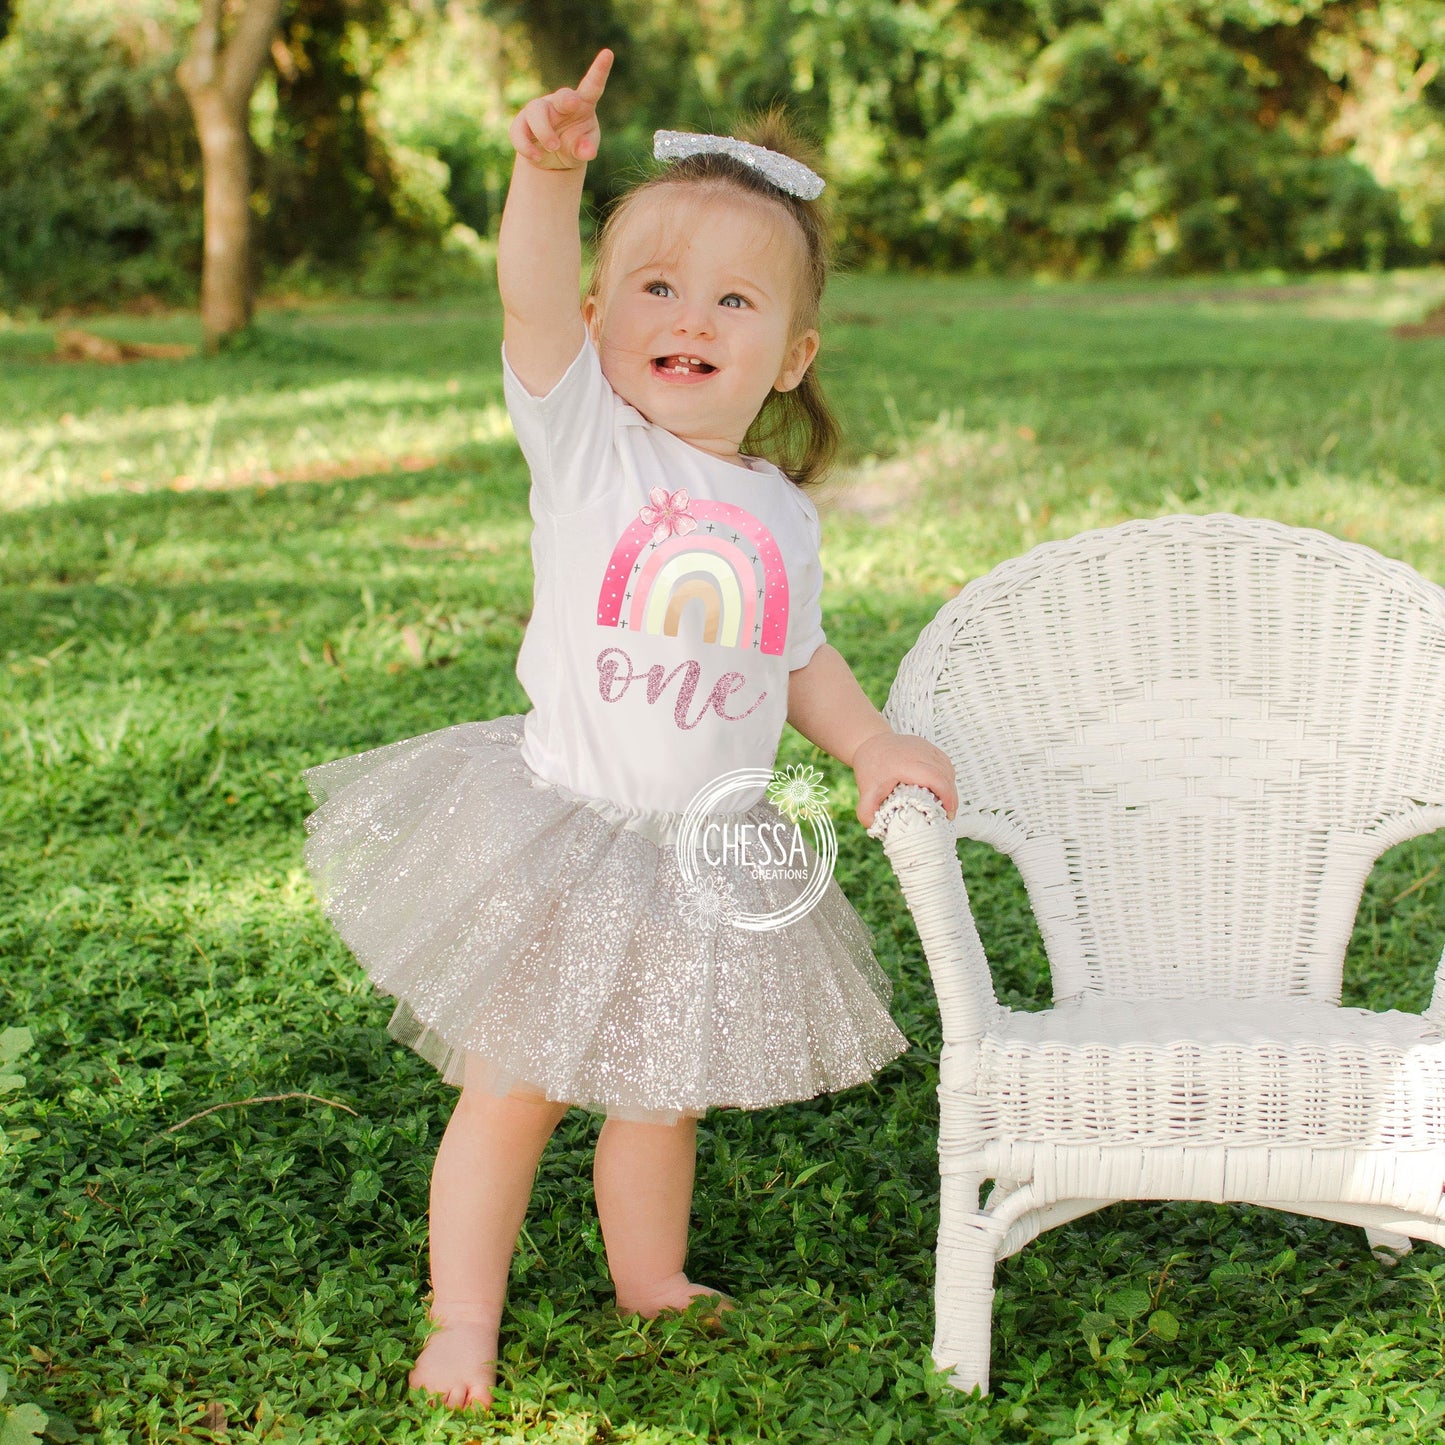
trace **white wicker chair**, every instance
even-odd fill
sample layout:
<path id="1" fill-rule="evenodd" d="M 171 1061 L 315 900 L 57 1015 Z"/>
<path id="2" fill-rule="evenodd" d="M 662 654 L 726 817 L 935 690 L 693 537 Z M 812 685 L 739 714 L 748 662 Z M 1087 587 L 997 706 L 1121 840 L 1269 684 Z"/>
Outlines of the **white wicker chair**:
<path id="1" fill-rule="evenodd" d="M 933 1357 L 957 1388 L 987 1390 L 994 1266 L 1044 1230 L 1122 1199 L 1244 1201 L 1363 1226 L 1374 1248 L 1409 1249 L 1410 1236 L 1445 1244 L 1445 958 L 1425 1014 L 1340 1008 L 1343 958 L 1365 879 L 1386 847 L 1445 825 L 1445 590 L 1366 548 L 1274 522 L 1218 515 L 1135 522 L 1040 546 L 967 585 L 925 629 L 901 665 L 885 711 L 895 729 L 934 740 L 956 763 L 961 806 L 952 824 L 926 790 L 900 786 L 880 808 L 869 834 L 882 839 L 916 923 L 936 988 L 943 1032 L 939 1090 L 941 1202 Z M 1050 961 L 1054 1002 L 1046 1012 L 1012 1011 L 998 1004 L 962 882 L 955 837 L 982 839 L 1010 855 L 1022 873 Z"/>

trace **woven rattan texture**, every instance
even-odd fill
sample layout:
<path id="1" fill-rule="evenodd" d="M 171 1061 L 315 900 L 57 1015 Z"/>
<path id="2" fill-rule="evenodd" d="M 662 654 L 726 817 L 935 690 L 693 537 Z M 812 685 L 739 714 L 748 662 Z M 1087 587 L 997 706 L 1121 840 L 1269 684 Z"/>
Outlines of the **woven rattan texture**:
<path id="1" fill-rule="evenodd" d="M 1339 969 L 1364 880 L 1379 852 L 1408 835 L 1445 824 L 1445 594 L 1403 565 L 1319 532 L 1227 516 L 1162 518 L 1044 545 L 965 588 L 928 626 L 896 678 L 886 711 L 897 729 L 930 737 L 955 760 L 962 799 L 957 830 L 1003 846 L 1021 867 L 1044 934 L 1058 999 L 1087 991 L 1138 997 L 1228 993 L 1339 996 Z"/>
<path id="2" fill-rule="evenodd" d="M 1137 522 L 1045 545 L 999 566 L 943 607 L 901 664 L 885 711 L 895 729 L 931 738 L 954 759 L 961 802 L 953 824 L 926 790 L 902 785 L 879 808 L 869 833 L 885 843 L 930 963 L 944 1035 L 939 1084 L 941 1193 L 934 1356 L 960 1388 L 987 1387 L 993 1265 L 1042 1231 L 1120 1198 L 1252 1201 L 1365 1226 L 1372 1242 L 1407 1248 L 1410 1236 L 1445 1243 L 1445 959 L 1424 1015 L 1340 1008 L 1342 962 L 1366 876 L 1387 846 L 1445 825 L 1445 592 L 1402 564 L 1316 531 L 1220 514 Z M 973 836 L 1009 852 L 1024 878 L 1049 958 L 1055 1006 L 1033 1014 L 999 1006 L 960 874 L 956 837 Z M 979 1186 L 997 1181 L 983 1208 Z"/>

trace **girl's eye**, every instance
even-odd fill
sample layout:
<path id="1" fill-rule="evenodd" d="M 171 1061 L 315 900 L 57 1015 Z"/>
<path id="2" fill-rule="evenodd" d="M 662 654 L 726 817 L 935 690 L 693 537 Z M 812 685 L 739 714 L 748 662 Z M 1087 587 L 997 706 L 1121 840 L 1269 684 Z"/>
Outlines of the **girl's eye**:
<path id="1" fill-rule="evenodd" d="M 647 284 L 644 289 L 646 294 L 657 294 L 659 288 L 665 291 L 672 290 L 670 284 L 660 280 L 656 280 Z M 740 304 L 736 307 L 729 307 L 729 309 L 738 309 L 751 304 L 737 293 L 729 293 L 722 298 L 720 303 L 725 305 L 733 300 Z"/>

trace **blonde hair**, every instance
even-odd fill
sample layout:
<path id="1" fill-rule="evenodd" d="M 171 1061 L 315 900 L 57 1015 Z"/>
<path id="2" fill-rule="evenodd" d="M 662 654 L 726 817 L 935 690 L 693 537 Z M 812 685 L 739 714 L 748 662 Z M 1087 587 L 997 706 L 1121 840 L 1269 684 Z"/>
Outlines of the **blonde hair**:
<path id="1" fill-rule="evenodd" d="M 806 262 L 794 291 L 790 338 L 819 327 L 821 296 L 833 262 L 830 216 L 821 199 L 808 201 L 781 190 L 744 163 L 726 154 L 708 153 L 680 159 L 624 193 L 610 209 L 595 239 L 596 260 L 586 293 L 599 306 L 609 278 L 613 244 L 621 222 L 641 196 L 669 186 L 690 186 L 712 195 L 732 190 L 779 205 L 795 220 L 805 245 Z M 818 381 L 816 356 L 798 385 L 787 392 L 772 391 L 743 438 L 742 451 L 771 461 L 801 488 L 823 482 L 840 448 L 841 430 Z M 735 137 L 791 157 L 818 170 L 819 149 L 797 131 L 779 103 L 747 120 L 734 132 Z"/>

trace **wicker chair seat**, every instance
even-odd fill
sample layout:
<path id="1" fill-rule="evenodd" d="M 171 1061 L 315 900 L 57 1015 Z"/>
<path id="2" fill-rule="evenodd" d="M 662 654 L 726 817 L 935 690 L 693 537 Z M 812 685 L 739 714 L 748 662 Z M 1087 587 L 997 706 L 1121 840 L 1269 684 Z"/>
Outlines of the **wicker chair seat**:
<path id="1" fill-rule="evenodd" d="M 974 1085 L 980 1141 L 1104 1144 L 1149 1140 L 1169 1144 L 1240 1145 L 1289 1143 L 1336 1147 L 1445 1146 L 1445 1036 L 1421 1015 L 1339 1008 L 1315 999 L 1188 999 L 1147 1001 L 1089 998 L 1041 1012 L 1003 1011 L 981 1038 Z"/>

